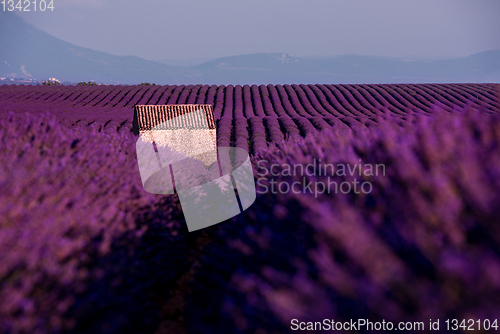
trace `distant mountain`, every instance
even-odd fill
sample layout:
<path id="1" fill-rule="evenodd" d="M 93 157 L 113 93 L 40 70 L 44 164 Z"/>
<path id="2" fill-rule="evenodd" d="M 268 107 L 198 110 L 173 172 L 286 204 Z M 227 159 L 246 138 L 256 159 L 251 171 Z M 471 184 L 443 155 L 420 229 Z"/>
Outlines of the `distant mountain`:
<path id="1" fill-rule="evenodd" d="M 269 83 L 274 84 L 285 83 L 404 83 L 487 82 L 495 82 L 500 83 L 500 50 L 493 50 L 480 53 L 464 58 L 447 60 L 409 60 L 385 57 L 349 55 L 330 57 L 302 58 L 289 54 L 255 54 L 220 58 L 191 68 L 198 72 L 200 82 L 228 83 Z"/>
<path id="2" fill-rule="evenodd" d="M 61 40 L 42 31 L 15 14 L 8 12 L 0 12 L 0 77 L 13 78 L 30 78 L 40 80 L 56 78 L 62 81 L 76 82 L 93 80 L 100 83 L 123 84 L 137 84 L 143 82 L 162 84 L 270 84 L 297 83 L 410 83 L 483 82 L 500 83 L 500 50 L 487 51 L 459 59 L 431 60 L 415 60 L 400 58 L 348 55 L 329 57 L 298 57 L 290 54 L 264 53 L 226 57 L 199 63 L 207 59 L 149 61 L 135 56 L 117 56 L 77 46 Z"/>
<path id="3" fill-rule="evenodd" d="M 97 82 L 118 83 L 138 83 L 148 81 L 165 81 L 175 73 L 169 66 L 157 62 L 149 61 L 133 56 L 117 56 L 77 46 L 54 37 L 40 30 L 12 12 L 0 12 L 0 77 L 18 77 L 35 78 L 39 80 L 46 80 L 53 77 L 63 81 L 69 81 L 76 82 L 93 80 Z"/>

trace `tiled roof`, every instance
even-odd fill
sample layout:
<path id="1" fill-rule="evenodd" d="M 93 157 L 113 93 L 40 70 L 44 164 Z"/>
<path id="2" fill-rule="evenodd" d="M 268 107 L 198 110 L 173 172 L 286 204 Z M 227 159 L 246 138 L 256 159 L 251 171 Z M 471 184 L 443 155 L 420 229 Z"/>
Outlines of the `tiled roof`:
<path id="1" fill-rule="evenodd" d="M 133 131 L 137 136 L 141 131 L 149 130 L 163 123 L 162 129 L 206 129 L 207 124 L 209 129 L 215 129 L 215 123 L 211 105 L 207 104 L 184 104 L 180 105 L 135 105 L 134 110 Z M 197 113 L 193 111 L 203 110 L 203 113 Z M 205 114 L 205 119 L 200 118 L 199 116 Z M 177 117 L 187 114 L 186 117 Z"/>

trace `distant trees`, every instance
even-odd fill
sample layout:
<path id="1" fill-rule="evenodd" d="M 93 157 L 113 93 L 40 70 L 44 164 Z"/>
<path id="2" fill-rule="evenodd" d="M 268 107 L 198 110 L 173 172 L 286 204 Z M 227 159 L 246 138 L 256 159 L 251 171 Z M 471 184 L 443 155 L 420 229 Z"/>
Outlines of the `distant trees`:
<path id="1" fill-rule="evenodd" d="M 42 81 L 42 85 L 61 85 L 61 82 L 58 80 L 54 78 L 48 78 L 50 79 L 46 81 Z"/>
<path id="2" fill-rule="evenodd" d="M 87 85 L 91 86 L 94 85 L 99 85 L 95 82 L 93 81 L 89 81 L 87 82 L 80 82 L 76 84 L 79 85 L 83 86 Z"/>

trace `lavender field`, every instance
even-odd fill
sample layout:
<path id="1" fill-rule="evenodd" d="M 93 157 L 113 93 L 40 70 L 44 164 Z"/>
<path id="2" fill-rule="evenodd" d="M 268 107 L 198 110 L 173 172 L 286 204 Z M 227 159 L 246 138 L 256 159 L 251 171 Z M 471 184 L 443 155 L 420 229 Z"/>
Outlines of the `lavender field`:
<path id="1" fill-rule="evenodd" d="M 293 318 L 303 322 L 369 320 L 373 322 L 423 322 L 426 328 L 418 332 L 447 333 L 445 319 L 479 319 L 483 332 L 495 333 L 500 324 L 500 95 L 499 84 L 267 85 L 256 86 L 0 86 L 0 333 L 290 333 Z M 218 146 L 236 146 L 250 151 L 256 181 L 257 201 L 239 217 L 189 234 L 177 195 L 153 195 L 143 191 L 135 153 L 136 136 L 131 131 L 134 104 L 212 104 L 217 125 Z M 312 172 L 290 173 L 287 166 L 315 165 Z M 345 173 L 325 174 L 324 166 L 348 166 Z M 429 319 L 440 320 L 440 330 L 429 330 Z M 380 166 L 380 172 L 366 172 L 369 166 Z M 484 331 L 484 318 L 490 321 L 490 331 Z M 324 185 L 341 186 L 325 192 Z M 358 181 L 357 192 L 350 187 Z"/>

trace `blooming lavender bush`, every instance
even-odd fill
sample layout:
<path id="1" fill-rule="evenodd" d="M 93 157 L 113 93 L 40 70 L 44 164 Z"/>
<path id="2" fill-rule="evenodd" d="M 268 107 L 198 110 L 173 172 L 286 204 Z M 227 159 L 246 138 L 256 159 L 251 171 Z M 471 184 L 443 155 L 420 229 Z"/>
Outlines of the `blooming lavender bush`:
<path id="1" fill-rule="evenodd" d="M 186 251 L 178 242 L 178 228 L 169 223 L 169 212 L 178 211 L 177 204 L 169 198 L 162 198 L 163 204 L 159 209 L 160 198 L 143 191 L 138 171 L 134 148 L 136 139 L 132 134 L 113 131 L 102 131 L 96 126 L 78 126 L 71 128 L 61 126 L 54 117 L 36 115 L 21 118 L 12 113 L 0 123 L 0 150 L 2 165 L 0 172 L 0 252 L 1 256 L 0 275 L 0 333 L 55 333 L 72 329 L 91 332 L 105 332 L 98 326 L 106 323 L 111 332 L 130 324 L 134 312 L 148 307 L 142 304 L 128 311 L 112 300 L 118 296 L 110 293 L 114 286 L 125 285 L 139 295 L 148 279 L 142 278 L 136 282 L 123 283 L 138 276 L 123 266 L 143 270 L 142 275 L 152 271 L 168 283 L 166 271 L 175 272 L 176 268 L 171 267 L 179 253 L 162 254 L 171 250 L 168 242 L 179 247 L 180 253 Z M 132 254 L 116 256 L 112 250 L 114 244 L 131 245 L 147 235 L 148 228 L 154 227 L 155 220 L 161 220 L 163 237 L 161 246 L 150 241 L 149 247 L 155 250 L 158 263 L 154 260 L 140 259 L 150 267 L 140 267 L 134 263 L 139 257 Z M 126 300 L 130 294 L 126 289 L 119 291 L 121 304 L 130 306 L 134 299 Z M 115 324 L 117 318 L 125 316 L 127 312 L 131 313 L 125 323 Z M 129 252 L 134 251 L 133 247 L 120 247 L 121 251 Z M 142 249 L 140 257 L 154 252 Z"/>
<path id="2" fill-rule="evenodd" d="M 303 176 L 310 182 L 326 181 L 326 176 L 312 175 L 283 176 L 286 164 L 311 164 L 314 159 L 333 164 L 384 164 L 386 175 L 368 176 L 335 175 L 331 180 L 352 182 L 354 177 L 372 183 L 372 192 L 318 194 L 317 198 L 308 191 L 260 194 L 254 205 L 243 214 L 214 228 L 220 240 L 211 244 L 209 252 L 204 257 L 189 301 L 187 325 L 191 331 L 208 333 L 231 332 L 291 332 L 291 320 L 316 321 L 331 319 L 338 321 L 365 319 L 372 321 L 423 321 L 429 332 L 429 319 L 441 319 L 440 332 L 446 332 L 444 319 L 499 319 L 500 310 L 500 116 L 471 108 L 455 109 L 454 113 L 436 109 L 431 117 L 414 113 L 402 128 L 396 121 L 377 119 L 378 125 L 373 127 L 355 126 L 349 131 L 325 131 L 294 142 L 283 142 L 262 151 L 253 158 L 256 179 L 261 178 L 264 171 L 257 164 L 263 160 L 280 165 L 273 171 L 280 176 L 266 175 L 279 183 L 302 182 Z"/>

